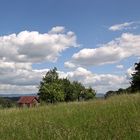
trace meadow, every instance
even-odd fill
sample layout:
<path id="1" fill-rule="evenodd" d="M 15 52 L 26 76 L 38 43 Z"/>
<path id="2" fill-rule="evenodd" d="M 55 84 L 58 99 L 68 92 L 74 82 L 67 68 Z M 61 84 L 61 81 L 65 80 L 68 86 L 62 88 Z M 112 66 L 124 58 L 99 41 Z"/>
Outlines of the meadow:
<path id="1" fill-rule="evenodd" d="M 123 95 L 111 97 L 106 100 L 99 100 L 95 99 L 91 101 L 85 102 L 81 102 L 61 103 L 53 105 L 44 105 L 39 107 L 33 108 L 25 108 L 21 109 L 17 108 L 7 109 L 0 109 L 0 140 L 140 140 L 140 94 L 135 94 L 133 95 Z"/>

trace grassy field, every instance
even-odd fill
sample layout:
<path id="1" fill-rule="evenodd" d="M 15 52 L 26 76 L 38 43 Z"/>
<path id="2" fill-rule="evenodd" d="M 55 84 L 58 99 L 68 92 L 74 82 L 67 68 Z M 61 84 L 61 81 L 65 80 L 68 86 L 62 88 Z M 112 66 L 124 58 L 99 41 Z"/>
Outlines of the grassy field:
<path id="1" fill-rule="evenodd" d="M 95 100 L 87 102 L 81 102 L 65 103 L 54 105 L 48 105 L 35 108 L 27 109 L 28 108 L 22 109 L 8 109 L 0 110 L 0 140 L 140 140 L 140 93 L 135 95 L 129 95 L 131 96 L 124 95 L 120 96 L 112 97 L 106 100 Z"/>

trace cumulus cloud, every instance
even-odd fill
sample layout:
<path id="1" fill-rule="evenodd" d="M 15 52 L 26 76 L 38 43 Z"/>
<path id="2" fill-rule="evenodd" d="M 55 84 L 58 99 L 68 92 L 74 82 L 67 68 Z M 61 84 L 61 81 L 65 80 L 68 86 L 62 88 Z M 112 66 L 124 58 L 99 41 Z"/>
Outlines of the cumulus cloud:
<path id="1" fill-rule="evenodd" d="M 0 93 L 15 93 L 19 94 L 31 93 L 37 93 L 38 89 L 39 82 L 49 69 L 32 69 L 31 64 L 29 63 L 25 65 L 24 65 L 21 63 L 9 63 L 1 62 L 0 73 L 1 73 L 0 82 Z M 58 71 L 60 78 L 68 78 L 72 81 L 77 80 L 81 82 L 83 84 L 88 87 L 89 86 L 93 87 L 98 93 L 104 93 L 109 90 L 115 90 L 121 87 L 126 87 L 129 85 L 128 78 L 125 76 L 121 76 L 110 74 L 97 74 L 90 71 L 84 68 L 80 67 L 79 67 L 75 69 L 75 70 L 67 72 L 62 71 Z"/>
<path id="2" fill-rule="evenodd" d="M 64 27 L 62 26 L 56 26 L 58 27 L 54 27 L 47 33 L 40 33 L 36 31 L 23 31 L 17 34 L 14 33 L 9 35 L 1 36 L 0 37 L 0 89 L 0 93 L 32 93 L 36 93 L 37 91 L 37 86 L 39 83 L 42 77 L 48 70 L 49 69 L 45 69 L 37 70 L 32 68 L 32 65 L 36 63 L 49 62 L 47 61 L 54 62 L 55 62 L 61 54 L 64 51 L 69 48 L 73 47 L 77 47 L 78 45 L 76 41 L 76 35 L 71 31 L 66 31 Z"/>
<path id="3" fill-rule="evenodd" d="M 84 68 L 80 67 L 77 68 L 73 71 L 65 73 L 65 76 L 69 78 L 69 79 L 73 81 L 76 80 L 80 81 L 82 83 L 86 86 L 90 86 L 94 88 L 98 93 L 104 93 L 108 91 L 109 90 L 117 90 L 117 89 L 122 87 L 123 88 L 128 87 L 129 85 L 129 80 L 126 75 L 122 76 L 115 75 L 111 74 L 97 74 L 90 71 Z"/>
<path id="4" fill-rule="evenodd" d="M 22 63 L 6 62 L 2 62 L 1 60 L 0 65 L 0 88 L 2 94 L 2 92 L 4 93 L 8 91 L 9 90 L 8 94 L 10 91 L 10 86 L 12 90 L 17 87 L 17 88 L 20 87 L 22 89 L 29 89 L 26 87 L 33 87 L 33 91 L 32 92 L 34 92 L 34 87 L 38 85 L 42 77 L 48 70 L 49 69 L 37 70 L 33 70 L 30 63 Z M 27 93 L 31 92 L 31 90 L 31 89 L 27 92 Z M 16 88 L 15 91 L 17 90 Z M 6 86 L 7 84 L 7 88 Z M 5 87 L 5 91 L 4 89 Z"/>
<path id="5" fill-rule="evenodd" d="M 124 22 L 126 23 L 118 24 L 114 25 L 110 27 L 109 28 L 110 31 L 118 31 L 132 29 L 136 29 L 137 27 L 138 22 Z"/>
<path id="6" fill-rule="evenodd" d="M 56 26 L 58 27 L 53 27 L 49 32 L 50 34 L 63 33 L 65 32 L 65 28 L 62 26 Z"/>
<path id="7" fill-rule="evenodd" d="M 45 69 L 37 70 L 38 69 L 33 70 L 33 69 L 28 67 L 31 67 L 26 65 L 28 64 L 25 64 L 25 67 L 18 67 L 17 69 L 17 65 L 21 66 L 20 65 L 22 64 L 9 64 L 9 67 L 6 63 L 6 67 L 4 67 L 5 63 L 2 68 L 1 66 L 0 69 L 0 93 L 15 93 L 19 94 L 24 93 L 24 94 L 33 93 L 37 93 L 38 89 L 39 82 L 40 82 L 42 78 L 46 73 L 49 69 Z"/>
<path id="8" fill-rule="evenodd" d="M 0 94 L 6 94 L 4 93 L 9 94 L 20 94 L 18 95 L 22 94 L 26 94 L 37 93 L 37 87 L 35 86 L 24 86 L 14 85 L 0 84 Z"/>
<path id="9" fill-rule="evenodd" d="M 117 65 L 116 68 L 121 69 L 125 68 L 124 67 L 123 65 Z"/>
<path id="10" fill-rule="evenodd" d="M 105 44 L 100 45 L 98 48 L 93 48 L 95 49 L 89 48 L 85 48 L 81 50 L 73 55 L 71 60 L 66 62 L 65 61 L 65 66 L 68 67 L 75 66 L 79 67 L 80 66 L 93 66 L 98 65 L 109 64 L 119 62 L 119 61 L 132 56 L 136 56 L 139 57 L 140 55 L 140 35 L 136 35 L 128 33 L 123 33 L 121 36 L 121 37 L 115 39 Z M 69 64 L 71 65 L 68 65 Z"/>
<path id="11" fill-rule="evenodd" d="M 76 37 L 74 33 L 70 31 L 66 32 L 64 27 L 55 27 L 47 33 L 42 34 L 36 31 L 23 31 L 17 34 L 13 34 L 4 36 L 0 36 L 0 59 L 5 61 L 24 62 L 36 63 L 44 61 L 56 61 L 59 55 L 65 50 L 71 47 L 76 47 L 77 45 L 76 41 Z"/>
<path id="12" fill-rule="evenodd" d="M 71 68 L 75 68 L 76 67 L 74 63 L 69 62 L 65 62 L 65 67 Z"/>
<path id="13" fill-rule="evenodd" d="M 129 80 L 132 76 L 132 75 L 135 71 L 135 67 L 133 66 L 129 68 L 128 68 L 126 73 Z"/>

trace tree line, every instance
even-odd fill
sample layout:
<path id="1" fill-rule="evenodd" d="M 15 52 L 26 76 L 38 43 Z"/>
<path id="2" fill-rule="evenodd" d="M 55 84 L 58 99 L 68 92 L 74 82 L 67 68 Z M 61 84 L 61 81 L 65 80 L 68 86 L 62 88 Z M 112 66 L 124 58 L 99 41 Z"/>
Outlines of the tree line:
<path id="1" fill-rule="evenodd" d="M 12 98 L 4 97 L 0 97 L 0 108 L 8 108 L 15 107 L 17 105 L 16 100 L 15 102 Z"/>
<path id="2" fill-rule="evenodd" d="M 131 80 L 130 83 L 130 87 L 129 87 L 125 89 L 123 89 L 121 88 L 116 91 L 110 91 L 106 92 L 105 97 L 106 98 L 113 95 L 128 94 L 130 94 L 140 92 L 140 62 L 134 64 L 135 68 L 134 73 L 132 73 L 132 76 L 130 80 Z"/>
<path id="3" fill-rule="evenodd" d="M 94 98 L 96 94 L 95 90 L 90 87 L 87 88 L 81 83 L 77 81 L 75 81 L 71 82 L 68 78 L 60 78 L 57 71 L 57 68 L 53 68 L 53 69 L 48 71 L 40 83 L 38 93 L 40 100 L 41 100 L 48 103 L 64 102 L 85 100 L 93 99 Z"/>

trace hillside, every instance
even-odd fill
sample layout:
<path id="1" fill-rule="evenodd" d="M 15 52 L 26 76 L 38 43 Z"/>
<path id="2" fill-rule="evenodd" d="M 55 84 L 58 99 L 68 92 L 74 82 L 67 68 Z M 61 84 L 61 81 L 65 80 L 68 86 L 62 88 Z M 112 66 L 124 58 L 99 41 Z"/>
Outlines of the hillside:
<path id="1" fill-rule="evenodd" d="M 123 95 L 110 98 L 106 100 L 95 100 L 87 102 L 80 102 L 64 103 L 53 105 L 45 105 L 40 107 L 28 109 L 27 108 L 23 109 L 19 109 L 17 108 L 0 110 L 0 140 L 48 140 L 46 139 L 55 140 L 113 140 L 140 140 L 140 94 L 135 95 Z"/>

